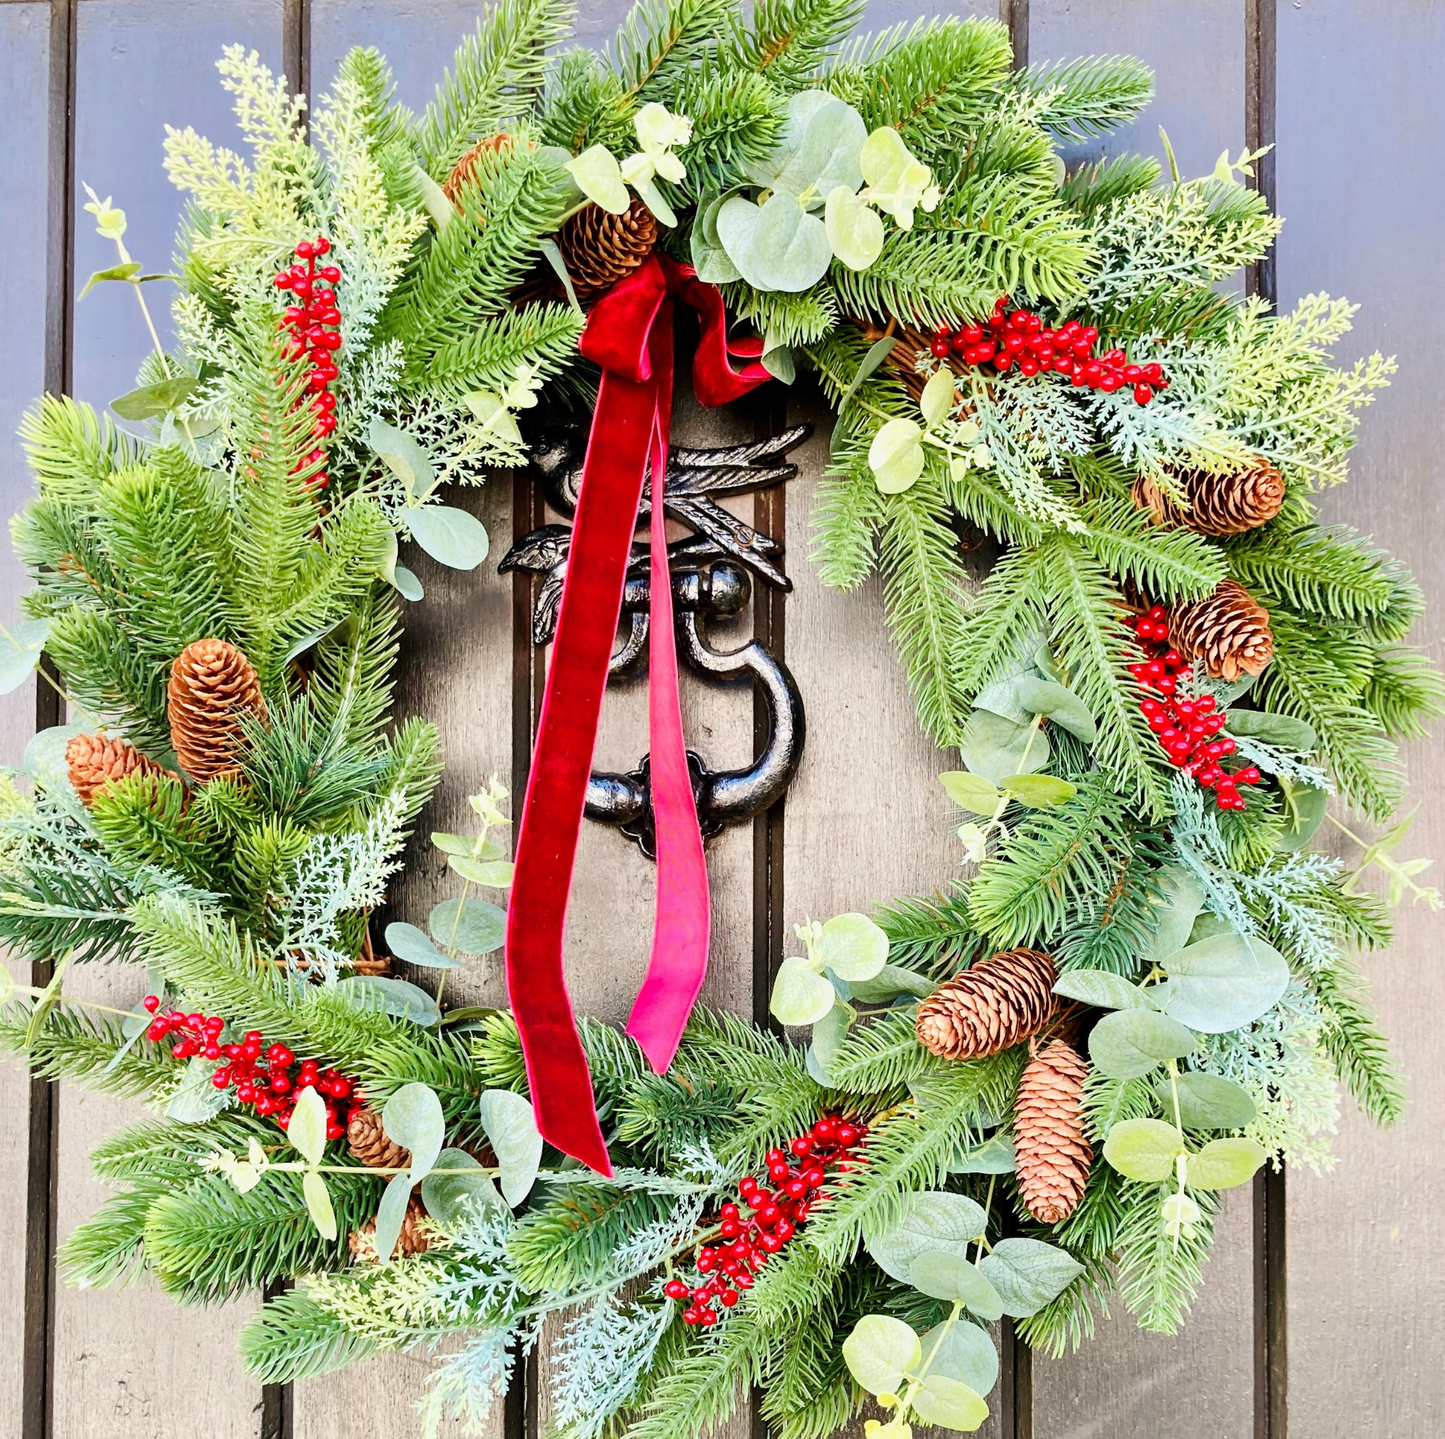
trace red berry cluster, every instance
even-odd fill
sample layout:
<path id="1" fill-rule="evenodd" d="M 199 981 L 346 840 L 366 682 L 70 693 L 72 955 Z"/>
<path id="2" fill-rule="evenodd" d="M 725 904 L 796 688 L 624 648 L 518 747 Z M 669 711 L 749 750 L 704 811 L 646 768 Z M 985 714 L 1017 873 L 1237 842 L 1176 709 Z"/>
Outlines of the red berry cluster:
<path id="1" fill-rule="evenodd" d="M 1145 698 L 1139 708 L 1171 761 L 1207 788 L 1213 788 L 1219 809 L 1242 810 L 1247 806 L 1236 786 L 1257 784 L 1262 774 L 1253 764 L 1230 773 L 1219 762 L 1236 750 L 1236 741 L 1224 731 L 1228 715 L 1217 710 L 1214 696 L 1182 697 L 1178 694 L 1178 674 L 1189 669 L 1189 664 L 1170 644 L 1167 611 L 1157 604 L 1144 615 L 1125 621 L 1149 658 L 1128 667 L 1142 687 L 1157 691 L 1163 699 Z"/>
<path id="2" fill-rule="evenodd" d="M 333 287 L 342 276 L 336 264 L 316 265 L 331 249 L 330 240 L 320 235 L 313 241 L 301 241 L 294 249 L 299 262 L 274 276 L 276 289 L 291 292 L 299 303 L 287 307 L 277 327 L 292 333 L 286 357 L 293 362 L 308 358 L 313 366 L 308 376 L 308 389 L 313 395 L 309 405 L 316 417 L 312 433 L 321 441 L 336 428 L 335 410 L 338 398 L 329 388 L 339 373 L 332 354 L 343 343 L 337 327 L 342 319 Z M 324 461 L 324 452 L 318 447 L 303 462 L 304 466 Z M 328 483 L 325 472 L 318 472 L 310 483 L 321 489 Z"/>
<path id="3" fill-rule="evenodd" d="M 719 1230 L 725 1245 L 700 1247 L 694 1260 L 699 1276 L 710 1276 L 694 1287 L 680 1279 L 669 1280 L 664 1291 L 668 1298 L 688 1302 L 682 1318 L 689 1325 L 713 1326 L 720 1316 L 710 1305 L 715 1298 L 725 1309 L 737 1305 L 742 1292 L 753 1287 L 758 1270 L 796 1234 L 820 1193 L 830 1165 L 842 1173 L 863 1161 L 852 1158 L 852 1150 L 867 1133 L 862 1125 L 825 1115 L 812 1126 L 808 1134 L 793 1139 L 786 1150 L 775 1147 L 766 1154 L 769 1189 L 750 1175 L 739 1182 L 739 1198 L 751 1213 L 745 1216 L 739 1204 L 722 1205 Z"/>
<path id="4" fill-rule="evenodd" d="M 227 1061 L 214 1072 L 210 1083 L 220 1091 L 234 1086 L 239 1103 L 254 1105 L 258 1114 L 271 1117 L 284 1131 L 289 1125 L 297 1094 L 308 1087 L 316 1089 L 327 1103 L 327 1139 L 341 1139 L 352 1116 L 363 1105 L 355 1095 L 353 1082 L 333 1069 L 321 1069 L 314 1058 L 300 1061 L 281 1043 L 264 1048 L 263 1036 L 257 1031 L 246 1032 L 239 1043 L 221 1043 L 226 1022 L 222 1017 L 172 1011 L 158 1014 L 160 999 L 152 994 L 142 1002 L 154 1016 L 145 1034 L 154 1043 L 173 1036 L 171 1057 L 180 1061 L 194 1057 Z"/>
<path id="5" fill-rule="evenodd" d="M 935 332 L 930 351 L 939 360 L 956 354 L 967 364 L 979 366 L 990 364 L 1000 373 L 1015 367 L 1026 377 L 1050 370 L 1071 378 L 1073 385 L 1111 392 L 1130 385 L 1139 405 L 1148 405 L 1156 392 L 1169 387 L 1160 364 L 1135 365 L 1129 362 L 1124 350 L 1112 349 L 1096 357 L 1093 351 L 1099 336 L 1097 328 L 1071 320 L 1056 329 L 1046 328 L 1040 316 L 1022 309 L 1007 311 L 1008 296 L 1000 297 L 989 320 L 954 330 L 942 325 Z"/>

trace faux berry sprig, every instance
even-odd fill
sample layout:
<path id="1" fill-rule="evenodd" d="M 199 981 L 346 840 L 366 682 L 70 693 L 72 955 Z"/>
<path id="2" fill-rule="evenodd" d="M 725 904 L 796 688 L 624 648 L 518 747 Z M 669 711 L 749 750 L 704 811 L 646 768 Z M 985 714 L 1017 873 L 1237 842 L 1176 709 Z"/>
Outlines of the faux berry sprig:
<path id="1" fill-rule="evenodd" d="M 1242 811 L 1247 806 L 1237 787 L 1259 783 L 1261 772 L 1252 763 L 1232 773 L 1225 770 L 1220 762 L 1236 750 L 1236 741 L 1224 731 L 1228 714 L 1217 709 L 1213 695 L 1190 697 L 1178 693 L 1178 676 L 1191 666 L 1170 644 L 1168 616 L 1164 607 L 1155 605 L 1144 614 L 1125 621 L 1148 658 L 1128 666 L 1131 673 L 1143 688 L 1155 690 L 1162 698 L 1146 697 L 1139 707 L 1170 761 L 1213 792 L 1219 809 Z"/>
<path id="2" fill-rule="evenodd" d="M 155 1043 L 171 1038 L 171 1058 L 184 1061 L 194 1057 L 227 1061 L 212 1074 L 211 1083 L 218 1090 L 234 1089 L 238 1103 L 254 1106 L 257 1113 L 272 1118 L 283 1131 L 289 1126 L 297 1095 L 308 1087 L 316 1090 L 326 1103 L 327 1140 L 341 1139 L 353 1114 L 363 1106 L 355 1094 L 353 1081 L 331 1068 L 322 1069 L 314 1058 L 297 1062 L 291 1050 L 279 1042 L 266 1047 L 260 1031 L 246 1031 L 239 1043 L 222 1043 L 226 1022 L 223 1017 L 173 1011 L 159 1013 L 160 997 L 151 994 L 142 1003 L 154 1015 L 145 1036 Z"/>
<path id="3" fill-rule="evenodd" d="M 329 388 L 340 374 L 332 356 L 343 341 L 337 328 L 342 318 L 333 286 L 341 279 L 341 271 L 335 263 L 318 266 L 317 261 L 329 253 L 332 243 L 323 235 L 312 241 L 301 241 L 294 249 L 299 262 L 274 276 L 276 289 L 290 291 L 299 303 L 287 307 L 277 327 L 292 334 L 286 357 L 294 362 L 309 358 L 313 366 L 307 378 L 307 390 L 313 395 L 309 403 L 315 417 L 312 434 L 321 441 L 336 428 L 335 410 L 338 398 Z M 318 447 L 307 456 L 300 467 L 324 462 L 324 451 Z M 309 483 L 316 488 L 325 488 L 329 478 L 320 470 Z"/>
<path id="4" fill-rule="evenodd" d="M 861 1161 L 852 1154 L 867 1132 L 863 1125 L 825 1114 L 806 1134 L 792 1139 L 787 1149 L 773 1148 L 766 1155 L 769 1188 L 750 1175 L 739 1182 L 739 1203 L 722 1205 L 717 1234 L 728 1243 L 699 1247 L 694 1262 L 700 1281 L 694 1286 L 680 1279 L 671 1279 L 663 1289 L 667 1297 L 687 1304 L 682 1317 L 688 1325 L 712 1326 L 720 1319 L 712 1301 L 730 1310 L 753 1285 L 759 1270 L 799 1232 L 821 1192 L 830 1168 L 844 1173 Z"/>
<path id="5" fill-rule="evenodd" d="M 1052 371 L 1070 378 L 1073 385 L 1111 392 L 1130 385 L 1137 404 L 1148 405 L 1156 392 L 1169 387 L 1161 366 L 1155 363 L 1140 366 L 1129 361 L 1125 351 L 1115 348 L 1095 357 L 1099 331 L 1072 319 L 1056 329 L 1048 329 L 1039 315 L 1023 309 L 1007 310 L 1009 296 L 1002 296 L 989 319 L 954 330 L 942 325 L 935 332 L 930 349 L 935 358 L 959 357 L 966 365 L 989 366 L 1001 373 L 1015 367 L 1025 377 Z"/>

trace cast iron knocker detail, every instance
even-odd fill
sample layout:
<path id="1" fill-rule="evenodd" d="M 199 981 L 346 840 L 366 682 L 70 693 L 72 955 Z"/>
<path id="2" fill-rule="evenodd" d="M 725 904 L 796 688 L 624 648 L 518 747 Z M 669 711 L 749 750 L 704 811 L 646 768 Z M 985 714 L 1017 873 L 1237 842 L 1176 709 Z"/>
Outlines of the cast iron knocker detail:
<path id="1" fill-rule="evenodd" d="M 710 449 L 669 448 L 664 498 L 665 512 L 696 532 L 668 546 L 677 639 L 682 658 L 694 672 L 719 684 L 749 680 L 765 698 L 772 721 L 768 740 L 751 767 L 713 772 L 692 750 L 687 755 L 700 826 L 706 838 L 762 812 L 782 796 L 797 771 L 806 735 L 802 696 L 788 668 L 755 639 L 726 653 L 712 648 L 704 636 L 707 620 L 733 617 L 747 608 L 752 592 L 751 570 L 764 582 L 787 593 L 793 586 L 773 562 L 782 545 L 725 510 L 712 497 L 750 493 L 794 478 L 798 468 L 783 457 L 807 437 L 812 427 L 802 424 L 761 442 Z M 532 643 L 547 646 L 555 633 L 572 532 L 569 525 L 547 523 L 513 544 L 498 571 L 526 570 L 542 576 L 532 616 Z M 655 847 L 647 755 L 628 774 L 593 772 L 587 788 L 586 814 L 595 821 L 616 826 L 651 858 Z M 634 543 L 622 602 L 621 647 L 612 655 L 608 676 L 625 682 L 641 674 L 650 622 L 649 548 Z M 575 511 L 585 443 L 574 430 L 549 430 L 533 455 L 550 507 L 570 518 Z M 644 487 L 638 525 L 651 518 L 650 481 Z"/>

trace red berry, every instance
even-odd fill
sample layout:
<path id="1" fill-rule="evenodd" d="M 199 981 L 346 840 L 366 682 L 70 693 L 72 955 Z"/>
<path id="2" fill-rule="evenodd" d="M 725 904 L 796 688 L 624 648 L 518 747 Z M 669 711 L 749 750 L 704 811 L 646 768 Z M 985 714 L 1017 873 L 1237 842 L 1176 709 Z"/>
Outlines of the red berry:
<path id="1" fill-rule="evenodd" d="M 937 358 L 945 358 L 950 354 L 951 346 L 950 341 L 946 338 L 939 337 L 932 341 L 930 347 L 932 355 Z"/>
<path id="2" fill-rule="evenodd" d="M 683 1319 L 686 1324 L 691 1325 L 695 1325 L 699 1323 L 700 1318 L 699 1311 L 694 1307 L 689 1306 L 683 1313 Z"/>
<path id="3" fill-rule="evenodd" d="M 856 1143 L 861 1136 L 862 1132 L 858 1127 L 848 1123 L 844 1123 L 839 1126 L 836 1137 L 839 1145 L 846 1149 Z"/>
<path id="4" fill-rule="evenodd" d="M 1150 386 L 1141 383 L 1135 386 L 1133 393 L 1136 403 L 1140 405 L 1147 405 L 1153 399 L 1153 391 Z"/>
<path id="5" fill-rule="evenodd" d="M 790 1148 L 792 1153 L 800 1158 L 808 1156 L 813 1150 L 813 1140 L 807 1136 L 800 1136 L 792 1141 Z"/>
<path id="6" fill-rule="evenodd" d="M 667 1283 L 664 1291 L 667 1297 L 675 1300 L 684 1298 L 689 1294 L 688 1288 L 682 1281 L 675 1279 Z"/>
<path id="7" fill-rule="evenodd" d="M 739 1301 L 741 1296 L 735 1289 L 728 1289 L 723 1291 L 719 1297 L 720 1303 L 727 1308 L 733 1308 Z"/>

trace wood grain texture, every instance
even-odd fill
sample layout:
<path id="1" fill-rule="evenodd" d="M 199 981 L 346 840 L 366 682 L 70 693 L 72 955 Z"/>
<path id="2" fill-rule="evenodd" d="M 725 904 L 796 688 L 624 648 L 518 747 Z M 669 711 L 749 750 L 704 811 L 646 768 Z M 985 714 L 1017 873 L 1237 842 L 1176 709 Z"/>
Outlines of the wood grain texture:
<path id="1" fill-rule="evenodd" d="M 240 41 L 256 46 L 274 66 L 280 57 L 282 11 L 281 1 L 90 0 L 79 8 L 76 38 L 76 270 L 82 275 L 114 263 L 114 252 L 80 210 L 83 180 L 128 211 L 128 247 L 148 267 L 167 268 L 180 201 L 161 169 L 163 124 L 190 125 L 216 137 L 231 133 L 231 111 L 212 67 L 224 44 Z M 172 1439 L 204 1427 L 228 1439 L 259 1434 L 261 1392 L 241 1371 L 235 1337 L 248 1305 L 186 1312 L 149 1286 L 95 1293 L 57 1287 L 53 1324 L 53 1433 L 77 1439 Z M 98 407 L 130 388 L 149 343 L 132 295 L 121 285 L 100 286 L 75 313 L 73 391 Z M 90 1175 L 88 1151 L 99 1140 L 140 1115 L 140 1106 L 64 1086 L 58 1099 L 57 1228 L 61 1241 L 109 1192 Z M 67 987 L 77 994 L 128 1008 L 143 994 L 143 975 L 124 969 L 95 969 L 80 973 Z M 154 285 L 147 296 L 158 326 L 166 327 L 169 286 Z"/>
<path id="2" fill-rule="evenodd" d="M 1137 1439 L 1165 1430 L 1184 1439 L 1224 1434 L 1239 1439 L 1251 1432 L 1253 1407 L 1253 1241 L 1248 1192 L 1230 1195 L 1194 1311 L 1181 1335 L 1170 1340 L 1142 1334 L 1119 1302 L 1083 1352 L 1054 1362 L 1036 1354 L 1033 1361 L 1033 1432 L 1037 1439 Z M 1208 173 L 1222 148 L 1236 155 L 1245 140 L 1245 16 L 1243 0 L 1174 0 L 1166 6 L 1146 0 L 1030 0 L 1029 57 L 1032 64 L 1092 54 L 1134 54 L 1154 68 L 1158 98 L 1131 126 L 1074 153 L 1080 158 L 1136 149 L 1157 156 L 1168 170 L 1158 127 L 1166 129 L 1183 176 Z"/>
<path id="3" fill-rule="evenodd" d="M 1438 174 L 1445 60 L 1445 8 L 1424 2 L 1377 6 L 1356 0 L 1308 1 L 1278 8 L 1278 189 L 1280 210 L 1289 217 L 1277 252 L 1281 309 L 1314 290 L 1346 295 L 1361 305 L 1354 332 L 1335 348 L 1344 364 L 1377 348 L 1399 356 L 1400 374 L 1363 418 L 1349 486 L 1324 498 L 1325 518 L 1353 523 L 1409 565 L 1427 593 L 1427 611 L 1413 638 L 1439 663 L 1445 652 L 1445 497 L 1439 479 L 1442 427 L 1438 388 L 1438 318 L 1445 300 L 1438 245 L 1445 219 Z M 1391 952 L 1363 958 L 1385 1031 L 1407 1075 L 1409 1107 L 1399 1128 L 1381 1133 L 1348 1107 L 1337 1144 L 1339 1165 L 1326 1179 L 1291 1173 L 1288 1190 L 1289 1433 L 1297 1439 L 1387 1438 L 1438 1433 L 1445 1413 L 1445 1377 L 1437 1358 L 1445 1304 L 1440 1261 L 1445 1224 L 1435 1197 L 1445 1179 L 1445 1099 L 1438 1081 L 1445 982 L 1437 962 L 1442 918 L 1422 908 L 1403 908 Z M 1439 740 L 1409 747 L 1409 804 L 1420 808 L 1402 855 L 1445 855 L 1445 767 Z"/>
<path id="4" fill-rule="evenodd" d="M 45 359 L 45 286 L 36 280 L 46 272 L 47 159 L 48 115 L 46 87 L 36 80 L 49 70 L 49 6 L 42 4 L 13 4 L 0 9 L 0 114 L 5 115 L 5 145 L 0 148 L 0 188 L 8 197 L 9 218 L 0 247 L 0 310 L 12 319 L 11 339 L 0 351 L 0 502 L 7 513 L 23 505 L 32 487 L 15 430 L 23 411 L 43 386 Z M 29 1169 L 30 1080 L 23 1065 L 12 1062 L 0 1068 L 0 1163 L 11 1178 L 0 1193 L 0 1227 L 13 1238 L 0 1258 L 0 1325 L 13 1339 L 0 1356 L 0 1432 L 21 1432 L 26 1289 L 27 1190 L 22 1178 Z M 18 764 L 34 724 L 36 679 L 0 700 L 0 763 Z M 16 614 L 16 596 L 26 587 L 23 569 L 7 545 L 0 561 L 0 617 L 8 624 Z M 11 965 L 16 981 L 29 983 L 28 965 Z"/>

